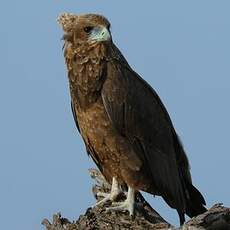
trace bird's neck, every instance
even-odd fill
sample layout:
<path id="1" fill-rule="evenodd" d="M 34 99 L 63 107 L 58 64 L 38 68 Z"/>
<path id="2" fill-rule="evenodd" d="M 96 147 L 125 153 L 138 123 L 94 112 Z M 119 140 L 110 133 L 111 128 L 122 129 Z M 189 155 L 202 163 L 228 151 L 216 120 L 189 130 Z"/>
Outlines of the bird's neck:
<path id="1" fill-rule="evenodd" d="M 68 75 L 72 100 L 76 101 L 80 109 L 86 109 L 94 103 L 100 98 L 100 92 L 104 82 L 106 74 L 106 64 L 107 50 L 106 45 L 102 44 L 93 44 L 85 46 L 83 45 L 74 47 L 70 44 L 65 44 L 65 56 L 68 69 Z"/>

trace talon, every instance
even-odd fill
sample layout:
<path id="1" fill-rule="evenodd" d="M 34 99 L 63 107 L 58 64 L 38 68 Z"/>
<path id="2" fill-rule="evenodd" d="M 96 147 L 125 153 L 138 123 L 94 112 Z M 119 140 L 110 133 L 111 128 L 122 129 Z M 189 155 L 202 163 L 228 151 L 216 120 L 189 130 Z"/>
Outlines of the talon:
<path id="1" fill-rule="evenodd" d="M 130 215 L 130 216 L 134 216 L 134 212 L 135 196 L 135 190 L 130 187 L 129 187 L 128 191 L 127 198 L 124 202 L 117 202 L 112 204 L 114 205 L 115 203 L 115 206 L 107 208 L 106 207 L 106 212 L 111 211 L 128 211 Z"/>
<path id="2" fill-rule="evenodd" d="M 94 205 L 96 206 L 106 203 L 108 201 L 112 201 L 112 202 L 116 200 L 116 199 L 122 192 L 119 187 L 118 183 L 115 177 L 113 177 L 112 185 L 111 190 L 111 192 L 109 193 L 98 192 L 97 195 L 99 197 L 105 197 L 101 200 L 99 201 Z"/>
<path id="3" fill-rule="evenodd" d="M 97 197 L 104 197 L 104 198 L 108 196 L 109 194 L 110 193 L 99 192 L 95 195 L 97 195 Z"/>

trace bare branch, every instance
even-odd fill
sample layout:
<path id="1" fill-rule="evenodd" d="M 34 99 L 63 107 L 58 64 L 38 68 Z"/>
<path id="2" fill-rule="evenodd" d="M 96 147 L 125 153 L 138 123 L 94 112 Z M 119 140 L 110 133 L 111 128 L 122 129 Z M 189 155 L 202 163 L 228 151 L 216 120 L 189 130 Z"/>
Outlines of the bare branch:
<path id="1" fill-rule="evenodd" d="M 216 204 L 206 212 L 203 214 L 191 219 L 180 228 L 176 228 L 165 221 L 148 203 L 143 197 L 139 192 L 136 197 L 137 206 L 136 207 L 136 214 L 135 218 L 131 218 L 128 213 L 118 212 L 106 212 L 105 208 L 111 204 L 109 202 L 102 207 L 98 207 L 88 208 L 85 214 L 80 216 L 78 220 L 72 223 L 67 219 L 62 217 L 59 213 L 54 215 L 52 223 L 51 223 L 45 218 L 42 223 L 46 228 L 48 230 L 86 230 L 95 229 L 93 230 L 102 229 L 110 230 L 124 229 L 147 230 L 145 229 L 164 230 L 205 230 L 203 229 L 212 230 L 230 230 L 230 208 L 223 207 L 222 204 Z M 90 169 L 89 171 L 91 178 L 95 180 L 96 184 L 92 188 L 95 198 L 98 199 L 97 194 L 99 192 L 110 192 L 110 184 L 107 183 L 102 175 L 98 170 L 94 169 Z"/>

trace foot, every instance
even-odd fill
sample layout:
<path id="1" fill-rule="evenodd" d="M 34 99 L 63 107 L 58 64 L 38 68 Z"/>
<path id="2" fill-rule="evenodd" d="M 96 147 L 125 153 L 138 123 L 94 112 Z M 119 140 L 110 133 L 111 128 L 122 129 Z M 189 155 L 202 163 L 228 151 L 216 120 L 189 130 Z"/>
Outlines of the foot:
<path id="1" fill-rule="evenodd" d="M 120 202 L 114 203 L 112 204 L 115 205 L 115 206 L 107 208 L 106 207 L 106 211 L 128 211 L 131 217 L 132 216 L 134 215 L 135 193 L 135 190 L 129 187 L 128 190 L 127 198 L 124 202 Z"/>
<path id="2" fill-rule="evenodd" d="M 109 193 L 98 192 L 97 195 L 99 197 L 104 197 L 104 198 L 96 203 L 95 206 L 102 205 L 108 201 L 112 201 L 112 202 L 116 200 L 118 196 L 122 193 L 121 189 L 120 189 L 117 181 L 115 177 L 114 176 L 112 183 L 111 192 Z"/>

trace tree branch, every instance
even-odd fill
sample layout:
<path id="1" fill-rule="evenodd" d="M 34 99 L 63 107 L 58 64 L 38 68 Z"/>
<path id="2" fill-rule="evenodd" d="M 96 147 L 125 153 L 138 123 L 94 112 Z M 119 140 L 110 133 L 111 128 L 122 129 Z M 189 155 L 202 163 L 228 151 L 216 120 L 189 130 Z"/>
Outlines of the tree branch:
<path id="1" fill-rule="evenodd" d="M 61 217 L 60 213 L 53 215 L 53 219 L 51 224 L 47 219 L 44 219 L 42 223 L 46 228 L 48 230 L 88 230 L 95 229 L 93 230 L 102 229 L 128 229 L 142 230 L 150 229 L 159 230 L 157 229 L 166 230 L 175 230 L 179 229 L 184 230 L 201 230 L 205 229 L 210 230 L 230 230 L 230 208 L 223 207 L 222 204 L 216 204 L 205 213 L 194 218 L 185 223 L 182 227 L 176 228 L 165 221 L 148 203 L 139 192 L 136 196 L 136 214 L 134 218 L 131 218 L 128 213 L 118 212 L 106 212 L 104 208 L 112 204 L 108 203 L 103 206 L 99 206 L 91 208 L 88 208 L 85 214 L 80 216 L 76 222 L 71 223 L 68 219 Z M 89 171 L 91 178 L 95 180 L 96 184 L 92 187 L 93 194 L 98 201 L 100 197 L 96 197 L 98 192 L 109 192 L 111 187 L 105 180 L 101 173 L 95 169 L 90 169 Z M 120 199 L 124 199 L 124 197 L 120 197 Z"/>

